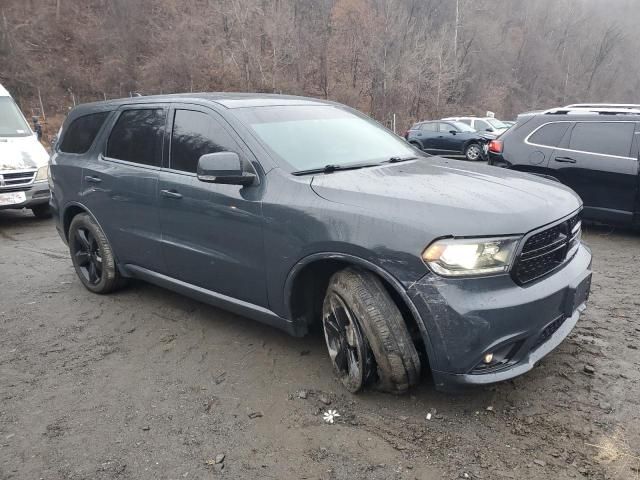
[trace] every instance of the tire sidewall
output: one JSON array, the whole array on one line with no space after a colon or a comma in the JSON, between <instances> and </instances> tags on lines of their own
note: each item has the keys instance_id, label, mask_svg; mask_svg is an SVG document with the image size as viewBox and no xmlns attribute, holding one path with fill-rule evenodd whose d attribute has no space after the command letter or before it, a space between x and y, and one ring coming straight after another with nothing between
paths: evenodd
<instances>
[{"instance_id":1,"label":"tire sidewall","mask_svg":"<svg viewBox=\"0 0 640 480\"><path fill-rule=\"evenodd\" d=\"M334 292L340 296L352 311L361 329L365 342L375 358L377 369L369 373L373 376L377 373L378 381L375 388L391 393L403 393L419 380L420 364L418 356L400 312L380 281L373 275L355 268L350 268L334 275L329 283L327 294ZM364 290L357 291L361 288L366 290L365 296L373 301L368 304L361 296Z\"/></svg>"},{"instance_id":2,"label":"tire sidewall","mask_svg":"<svg viewBox=\"0 0 640 480\"><path fill-rule=\"evenodd\" d=\"M41 219L47 219L52 218L53 215L49 204L41 204L43 205L38 205L34 207L31 209L33 213L36 218Z\"/></svg>"},{"instance_id":3,"label":"tire sidewall","mask_svg":"<svg viewBox=\"0 0 640 480\"><path fill-rule=\"evenodd\" d=\"M117 267L111 247L104 233L90 215L86 214L78 214L72 221L69 230L69 248L74 268L80 280L87 289L95 293L108 293L115 287L118 279ZM90 231L96 240L102 260L102 275L100 281L96 284L91 284L84 276L76 260L75 253L77 252L75 234L79 228L84 228Z\"/></svg>"}]
</instances>

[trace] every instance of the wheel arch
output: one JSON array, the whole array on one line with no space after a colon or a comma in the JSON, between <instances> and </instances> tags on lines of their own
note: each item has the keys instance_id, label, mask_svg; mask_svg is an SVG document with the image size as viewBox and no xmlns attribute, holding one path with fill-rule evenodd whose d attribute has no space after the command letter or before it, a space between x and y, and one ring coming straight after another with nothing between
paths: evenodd
<instances>
[{"instance_id":1,"label":"wheel arch","mask_svg":"<svg viewBox=\"0 0 640 480\"><path fill-rule=\"evenodd\" d=\"M463 152L464 153L468 147L469 146L472 144L476 144L481 147L482 145L482 140L481 140L478 138L471 138L467 140L464 142L462 150Z\"/></svg>"},{"instance_id":2,"label":"wheel arch","mask_svg":"<svg viewBox=\"0 0 640 480\"><path fill-rule=\"evenodd\" d=\"M67 241L69 240L69 231L71 223L74 217L81 213L85 213L92 217L92 218L104 232L104 230L95 216L86 206L78 202L71 202L65 206L62 216L62 224L63 232Z\"/></svg>"},{"instance_id":3,"label":"wheel arch","mask_svg":"<svg viewBox=\"0 0 640 480\"><path fill-rule=\"evenodd\" d=\"M309 255L298 262L291 270L286 280L284 292L287 315L295 323L299 323L302 330L306 330L319 320L320 316L322 301L331 276L337 271L350 267L357 267L376 275L382 282L402 313L408 329L418 335L413 338L418 350L422 350L428 360L433 358L432 347L428 333L420 315L401 282L383 268L370 261L354 255L335 252L327 252Z\"/></svg>"},{"instance_id":4,"label":"wheel arch","mask_svg":"<svg viewBox=\"0 0 640 480\"><path fill-rule=\"evenodd\" d=\"M69 232L72 220L79 214L84 213L89 215L102 231L107 240L112 247L113 250L113 244L110 239L109 236L96 217L84 204L77 202L71 202L65 206L62 215L62 223L63 233L66 241L69 242ZM114 250L113 254L116 266L123 277L129 277L129 275L119 263L117 254Z\"/></svg>"}]
</instances>

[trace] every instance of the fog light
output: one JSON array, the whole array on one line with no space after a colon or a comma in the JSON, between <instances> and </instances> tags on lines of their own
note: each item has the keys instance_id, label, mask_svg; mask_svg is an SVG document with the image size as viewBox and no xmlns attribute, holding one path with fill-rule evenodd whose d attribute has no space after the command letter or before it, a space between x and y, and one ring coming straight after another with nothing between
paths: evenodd
<instances>
[{"instance_id":1,"label":"fog light","mask_svg":"<svg viewBox=\"0 0 640 480\"><path fill-rule=\"evenodd\" d=\"M493 353L489 353L484 356L484 363L486 364L490 364L493 360Z\"/></svg>"}]
</instances>

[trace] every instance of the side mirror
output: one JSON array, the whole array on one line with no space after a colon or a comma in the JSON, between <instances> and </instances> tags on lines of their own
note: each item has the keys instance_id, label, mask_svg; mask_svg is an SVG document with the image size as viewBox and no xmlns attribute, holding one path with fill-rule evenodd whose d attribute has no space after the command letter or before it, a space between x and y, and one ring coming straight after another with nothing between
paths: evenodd
<instances>
[{"instance_id":1,"label":"side mirror","mask_svg":"<svg viewBox=\"0 0 640 480\"><path fill-rule=\"evenodd\" d=\"M455 130L450 130L449 133L453 135L456 135L457 133L457 131Z\"/></svg>"},{"instance_id":2,"label":"side mirror","mask_svg":"<svg viewBox=\"0 0 640 480\"><path fill-rule=\"evenodd\" d=\"M197 176L200 181L211 183L248 186L253 185L257 178L256 173L246 171L243 166L238 154L231 152L217 152L219 153L205 154L199 158L197 169Z\"/></svg>"},{"instance_id":3,"label":"side mirror","mask_svg":"<svg viewBox=\"0 0 640 480\"><path fill-rule=\"evenodd\" d=\"M495 131L491 128L487 128L486 131L489 132L493 133Z\"/></svg>"}]
</instances>

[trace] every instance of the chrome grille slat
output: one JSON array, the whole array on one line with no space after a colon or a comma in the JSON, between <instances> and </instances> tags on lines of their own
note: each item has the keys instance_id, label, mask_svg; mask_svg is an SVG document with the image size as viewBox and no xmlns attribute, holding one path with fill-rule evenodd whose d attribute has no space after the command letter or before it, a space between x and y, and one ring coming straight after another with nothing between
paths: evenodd
<instances>
[{"instance_id":1,"label":"chrome grille slat","mask_svg":"<svg viewBox=\"0 0 640 480\"><path fill-rule=\"evenodd\" d=\"M9 189L13 189L20 187L28 187L34 182L37 170L21 170L19 171L6 171L0 172L0 191L5 191Z\"/></svg>"}]
</instances>

